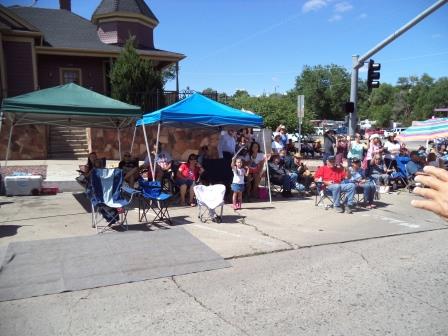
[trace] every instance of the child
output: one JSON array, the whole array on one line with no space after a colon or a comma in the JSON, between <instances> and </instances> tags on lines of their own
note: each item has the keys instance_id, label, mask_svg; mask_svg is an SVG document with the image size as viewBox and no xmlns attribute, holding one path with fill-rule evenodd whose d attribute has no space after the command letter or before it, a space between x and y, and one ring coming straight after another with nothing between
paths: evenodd
<instances>
[{"instance_id":1,"label":"child","mask_svg":"<svg viewBox=\"0 0 448 336\"><path fill-rule=\"evenodd\" d=\"M233 173L233 178L231 188L233 192L233 204L232 206L234 210L241 209L242 198L242 194L245 188L244 177L248 175L249 170L243 167L242 159L235 155L232 160L231 166Z\"/></svg>"}]
</instances>

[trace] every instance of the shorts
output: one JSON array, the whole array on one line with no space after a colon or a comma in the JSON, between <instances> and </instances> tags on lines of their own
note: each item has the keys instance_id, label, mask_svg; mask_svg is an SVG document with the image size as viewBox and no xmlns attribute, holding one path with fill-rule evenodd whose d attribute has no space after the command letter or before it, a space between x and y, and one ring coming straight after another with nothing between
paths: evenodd
<instances>
[{"instance_id":1,"label":"shorts","mask_svg":"<svg viewBox=\"0 0 448 336\"><path fill-rule=\"evenodd\" d=\"M231 186L231 190L234 192L244 192L245 186L246 185L242 184L232 183Z\"/></svg>"},{"instance_id":2,"label":"shorts","mask_svg":"<svg viewBox=\"0 0 448 336\"><path fill-rule=\"evenodd\" d=\"M178 186L185 185L190 186L192 185L194 181L189 179L176 179L175 184Z\"/></svg>"}]
</instances>

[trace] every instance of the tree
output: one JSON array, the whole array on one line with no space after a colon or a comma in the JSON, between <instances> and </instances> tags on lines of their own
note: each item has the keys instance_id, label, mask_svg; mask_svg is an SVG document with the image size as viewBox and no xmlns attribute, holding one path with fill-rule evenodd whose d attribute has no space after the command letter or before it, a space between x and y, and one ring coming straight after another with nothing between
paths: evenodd
<instances>
[{"instance_id":1,"label":"tree","mask_svg":"<svg viewBox=\"0 0 448 336\"><path fill-rule=\"evenodd\" d=\"M350 75L346 69L336 65L332 64L330 65L305 66L301 74L296 79L296 83L295 87L292 91L296 96L300 94L305 95L305 105L308 112L312 112L317 118L324 119L341 119L345 116L342 107L345 102L349 101L350 85L351 80Z\"/></svg>"},{"instance_id":2,"label":"tree","mask_svg":"<svg viewBox=\"0 0 448 336\"><path fill-rule=\"evenodd\" d=\"M141 101L141 93L147 94L153 91L157 94L157 90L163 89L164 81L162 74L154 68L151 61L142 59L135 50L135 37L130 37L127 41L122 51L111 69L110 76L112 91L112 98L132 104L139 104Z\"/></svg>"}]
</instances>

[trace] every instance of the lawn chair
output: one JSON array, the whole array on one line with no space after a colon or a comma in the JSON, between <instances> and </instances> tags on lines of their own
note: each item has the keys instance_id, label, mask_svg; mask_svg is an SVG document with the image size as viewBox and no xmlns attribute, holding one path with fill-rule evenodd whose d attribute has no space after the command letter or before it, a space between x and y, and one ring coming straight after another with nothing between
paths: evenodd
<instances>
[{"instance_id":1,"label":"lawn chair","mask_svg":"<svg viewBox=\"0 0 448 336\"><path fill-rule=\"evenodd\" d=\"M86 194L90 200L92 208L92 227L96 228L98 233L102 233L106 230L120 226L127 230L127 220L128 206L132 201L132 197L128 200L122 196L123 174L121 169L94 169L90 175L89 184L86 190Z\"/></svg>"},{"instance_id":2,"label":"lawn chair","mask_svg":"<svg viewBox=\"0 0 448 336\"><path fill-rule=\"evenodd\" d=\"M213 186L198 185L194 187L194 192L197 200L198 206L198 217L204 224L208 219L214 222L221 223L222 222L222 218L224 202L224 198L226 190L226 186L222 184L211 185ZM218 215L215 210L220 206L220 214Z\"/></svg>"},{"instance_id":3,"label":"lawn chair","mask_svg":"<svg viewBox=\"0 0 448 336\"><path fill-rule=\"evenodd\" d=\"M323 182L321 182L317 181L316 183L315 181L316 186L315 201L315 206L323 206L325 210L329 210L328 209L333 207L334 203L332 199L332 193L328 190Z\"/></svg>"},{"instance_id":4,"label":"lawn chair","mask_svg":"<svg viewBox=\"0 0 448 336\"><path fill-rule=\"evenodd\" d=\"M396 159L397 167L397 171L393 173L392 172L391 178L396 180L402 183L406 189L410 192L412 191L412 187L415 185L414 181L414 177L408 173L406 166L406 165L410 160L411 159L407 156L397 156Z\"/></svg>"},{"instance_id":5,"label":"lawn chair","mask_svg":"<svg viewBox=\"0 0 448 336\"><path fill-rule=\"evenodd\" d=\"M162 186L160 181L148 181L140 180L139 183L140 188L139 207L139 221L142 222L144 217L146 223L149 223L147 216L148 212L152 211L155 216L150 225L154 224L156 222L166 222L170 225L173 225L168 211L168 207L173 195L168 193L163 192Z\"/></svg>"}]
</instances>

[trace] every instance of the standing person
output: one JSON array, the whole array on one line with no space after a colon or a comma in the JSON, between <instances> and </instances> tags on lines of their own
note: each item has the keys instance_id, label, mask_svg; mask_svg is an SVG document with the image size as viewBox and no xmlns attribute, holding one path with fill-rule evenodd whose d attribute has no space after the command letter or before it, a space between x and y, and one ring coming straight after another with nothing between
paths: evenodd
<instances>
[{"instance_id":1,"label":"standing person","mask_svg":"<svg viewBox=\"0 0 448 336\"><path fill-rule=\"evenodd\" d=\"M180 189L180 205L185 205L185 199L187 188L190 187L189 197L189 201L191 206L195 206L194 199L194 187L197 180L198 182L200 175L205 171L202 167L197 161L197 156L194 154L190 154L188 158L188 162L181 164L178 170L176 178L176 184Z\"/></svg>"},{"instance_id":2,"label":"standing person","mask_svg":"<svg viewBox=\"0 0 448 336\"><path fill-rule=\"evenodd\" d=\"M222 167L223 169L222 174L223 182L226 186L227 189L231 183L232 178L231 163L233 156L235 155L236 143L235 131L232 129L228 129L230 130L221 132L221 134L218 145L218 154L220 159L223 159L223 163Z\"/></svg>"},{"instance_id":3,"label":"standing person","mask_svg":"<svg viewBox=\"0 0 448 336\"><path fill-rule=\"evenodd\" d=\"M286 147L288 143L288 138L287 131L285 125L282 124L277 127L276 132L280 133L280 143L282 144L283 148L287 148Z\"/></svg>"},{"instance_id":4,"label":"standing person","mask_svg":"<svg viewBox=\"0 0 448 336\"><path fill-rule=\"evenodd\" d=\"M350 137L348 136L347 135L348 147L348 152L347 156L348 160L348 164L349 168L351 166L351 162L355 159L362 161L364 156L364 150L367 150L367 145L363 143L361 143L361 135L358 133L356 133L353 141L350 141Z\"/></svg>"},{"instance_id":5,"label":"standing person","mask_svg":"<svg viewBox=\"0 0 448 336\"><path fill-rule=\"evenodd\" d=\"M235 153L239 153L238 156L243 158L244 157L247 155L248 151L248 142L247 138L243 135L241 135L238 140L237 145L236 143Z\"/></svg>"},{"instance_id":6,"label":"standing person","mask_svg":"<svg viewBox=\"0 0 448 336\"><path fill-rule=\"evenodd\" d=\"M348 145L347 144L347 139L341 136L338 136L338 138L336 148L336 154L335 159L336 157L335 164L338 166L343 167L343 162L345 158L347 158Z\"/></svg>"},{"instance_id":7,"label":"standing person","mask_svg":"<svg viewBox=\"0 0 448 336\"><path fill-rule=\"evenodd\" d=\"M384 145L384 159L386 166L388 169L392 168L397 169L397 164L395 158L399 154L400 150L400 146L399 142L395 139L395 135L396 134L392 133L387 137L387 139Z\"/></svg>"},{"instance_id":8,"label":"standing person","mask_svg":"<svg viewBox=\"0 0 448 336\"><path fill-rule=\"evenodd\" d=\"M336 142L335 135L334 137L335 133L333 130L327 130L324 134L324 141L323 160L323 164L326 165L327 163L328 157L333 156L334 156L334 147Z\"/></svg>"},{"instance_id":9,"label":"standing person","mask_svg":"<svg viewBox=\"0 0 448 336\"><path fill-rule=\"evenodd\" d=\"M383 147L380 138L378 134L372 134L370 137L370 142L365 159L366 161L366 167L370 167L370 164L374 156L378 154L380 155L380 160L383 151Z\"/></svg>"},{"instance_id":10,"label":"standing person","mask_svg":"<svg viewBox=\"0 0 448 336\"><path fill-rule=\"evenodd\" d=\"M232 208L235 210L241 209L242 199L242 195L244 191L245 185L244 179L248 173L248 169L243 167L243 162L241 158L233 157L231 166L233 174L233 178L231 188L233 192L232 201Z\"/></svg>"},{"instance_id":11,"label":"standing person","mask_svg":"<svg viewBox=\"0 0 448 336\"><path fill-rule=\"evenodd\" d=\"M235 153L236 143L235 133L233 129L229 129L228 131L224 132L222 132L219 140L218 147L218 152L219 158L223 158L230 163Z\"/></svg>"}]
</instances>

